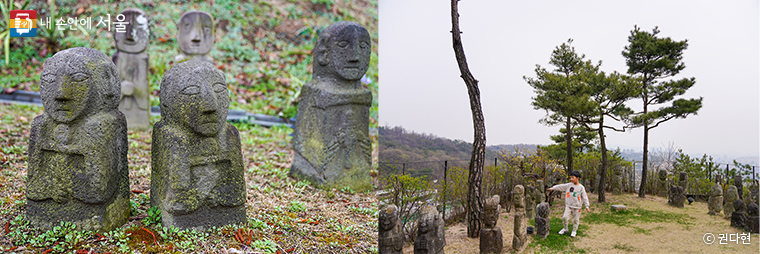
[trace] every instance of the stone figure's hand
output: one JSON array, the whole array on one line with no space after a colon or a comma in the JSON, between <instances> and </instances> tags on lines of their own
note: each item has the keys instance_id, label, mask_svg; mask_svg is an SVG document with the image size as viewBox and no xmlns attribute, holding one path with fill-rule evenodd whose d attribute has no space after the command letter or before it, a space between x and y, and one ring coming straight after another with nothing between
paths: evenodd
<instances>
[{"instance_id":1,"label":"stone figure's hand","mask_svg":"<svg viewBox=\"0 0 760 254\"><path fill-rule=\"evenodd\" d=\"M134 83L126 80L121 82L121 91L122 95L128 96L132 96L135 88Z\"/></svg>"}]
</instances>

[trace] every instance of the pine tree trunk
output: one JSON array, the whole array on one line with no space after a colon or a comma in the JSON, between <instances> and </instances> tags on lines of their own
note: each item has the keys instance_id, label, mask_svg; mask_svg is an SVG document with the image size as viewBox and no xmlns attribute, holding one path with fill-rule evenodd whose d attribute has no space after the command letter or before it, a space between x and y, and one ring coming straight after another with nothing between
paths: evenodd
<instances>
[{"instance_id":1,"label":"pine tree trunk","mask_svg":"<svg viewBox=\"0 0 760 254\"><path fill-rule=\"evenodd\" d=\"M644 142L643 151L642 174L642 181L640 186L639 195L637 195L641 198L645 198L646 184L647 175L648 163L648 133L649 129L647 123L645 123L644 126ZM646 105L645 108L644 112L646 113Z\"/></svg>"},{"instance_id":2,"label":"pine tree trunk","mask_svg":"<svg viewBox=\"0 0 760 254\"><path fill-rule=\"evenodd\" d=\"M599 127L598 134L599 132L601 150L602 156L602 162L600 175L600 179L598 189L598 203L602 203L606 202L605 193L605 185L608 163L607 150L605 140L603 124L604 115L602 115L600 119Z\"/></svg>"},{"instance_id":3,"label":"pine tree trunk","mask_svg":"<svg viewBox=\"0 0 760 254\"><path fill-rule=\"evenodd\" d=\"M572 138L572 131L571 118L567 116L566 127L566 146L567 144L566 153L566 159L567 163L566 170L568 177L573 170L573 159Z\"/></svg>"},{"instance_id":4,"label":"pine tree trunk","mask_svg":"<svg viewBox=\"0 0 760 254\"><path fill-rule=\"evenodd\" d=\"M481 186L484 162L486 141L484 119L481 107L479 89L477 84L478 82L471 74L468 67L461 40L458 19L459 17L457 4L459 0L452 0L451 4L453 47L462 78L466 84L470 101L474 130L473 150L469 166L467 218L467 233L468 237L475 238L479 237L479 233L481 226L482 199Z\"/></svg>"}]
</instances>

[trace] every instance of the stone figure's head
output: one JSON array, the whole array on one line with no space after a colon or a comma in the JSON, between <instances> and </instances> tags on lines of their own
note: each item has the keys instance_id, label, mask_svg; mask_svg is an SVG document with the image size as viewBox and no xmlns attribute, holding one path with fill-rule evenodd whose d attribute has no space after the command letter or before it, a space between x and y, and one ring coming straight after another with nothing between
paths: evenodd
<instances>
[{"instance_id":1,"label":"stone figure's head","mask_svg":"<svg viewBox=\"0 0 760 254\"><path fill-rule=\"evenodd\" d=\"M679 175L679 180L682 181L686 181L688 176L686 172L681 172Z\"/></svg>"},{"instance_id":2,"label":"stone figure's head","mask_svg":"<svg viewBox=\"0 0 760 254\"><path fill-rule=\"evenodd\" d=\"M392 230L397 223L399 214L398 213L398 208L392 204L388 204L382 208L379 212L379 220L378 220L381 231L387 231Z\"/></svg>"},{"instance_id":3,"label":"stone figure's head","mask_svg":"<svg viewBox=\"0 0 760 254\"><path fill-rule=\"evenodd\" d=\"M659 176L659 179L662 181L666 180L667 175L667 171L666 171L663 169L662 169L658 172Z\"/></svg>"},{"instance_id":4,"label":"stone figure's head","mask_svg":"<svg viewBox=\"0 0 760 254\"><path fill-rule=\"evenodd\" d=\"M499 195L495 195L490 198L486 199L485 203L483 207L484 211L484 223L487 228L495 227L498 220L499 215L501 206L500 205L500 199Z\"/></svg>"},{"instance_id":5,"label":"stone figure's head","mask_svg":"<svg viewBox=\"0 0 760 254\"><path fill-rule=\"evenodd\" d=\"M102 52L89 48L80 47L60 51L45 61L40 76L40 92L45 113L58 123L69 123L93 113L109 109L114 109L118 107L120 92L119 76L115 66L111 59Z\"/></svg>"},{"instance_id":6,"label":"stone figure's head","mask_svg":"<svg viewBox=\"0 0 760 254\"><path fill-rule=\"evenodd\" d=\"M371 39L367 30L362 26L357 23L345 21L341 21L333 24L324 29L319 35L319 39L314 52L314 77L332 77L344 80L359 80L366 72L369 66L371 51Z\"/></svg>"},{"instance_id":7,"label":"stone figure's head","mask_svg":"<svg viewBox=\"0 0 760 254\"><path fill-rule=\"evenodd\" d=\"M163 119L173 124L177 124L204 136L212 136L223 130L226 120L229 104L229 94L224 74L212 64L204 61L188 61L177 64L165 73L161 83L161 89L159 94L161 114Z\"/></svg>"},{"instance_id":8,"label":"stone figure's head","mask_svg":"<svg viewBox=\"0 0 760 254\"><path fill-rule=\"evenodd\" d=\"M178 29L177 42L181 51L189 55L201 55L209 53L214 44L214 22L213 18L209 13L201 11L190 11L183 13L178 24Z\"/></svg>"},{"instance_id":9,"label":"stone figure's head","mask_svg":"<svg viewBox=\"0 0 760 254\"><path fill-rule=\"evenodd\" d=\"M734 179L734 185L738 186L742 186L742 176L740 175L736 175Z\"/></svg>"},{"instance_id":10,"label":"stone figure's head","mask_svg":"<svg viewBox=\"0 0 760 254\"><path fill-rule=\"evenodd\" d=\"M750 203L747 207L747 214L750 216L758 216L758 204L754 203Z\"/></svg>"},{"instance_id":11,"label":"stone figure's head","mask_svg":"<svg viewBox=\"0 0 760 254\"><path fill-rule=\"evenodd\" d=\"M740 199L738 199L734 201L733 205L736 212L744 212L745 210L745 203Z\"/></svg>"},{"instance_id":12,"label":"stone figure's head","mask_svg":"<svg viewBox=\"0 0 760 254\"><path fill-rule=\"evenodd\" d=\"M538 217L544 218L548 218L550 210L549 208L549 204L545 202L542 202L536 206L536 213Z\"/></svg>"},{"instance_id":13,"label":"stone figure's head","mask_svg":"<svg viewBox=\"0 0 760 254\"><path fill-rule=\"evenodd\" d=\"M520 195L520 196L524 195L525 191L525 190L524 186L520 185L516 185L513 190L513 195L516 196Z\"/></svg>"},{"instance_id":14,"label":"stone figure's head","mask_svg":"<svg viewBox=\"0 0 760 254\"><path fill-rule=\"evenodd\" d=\"M715 182L718 183L722 183L722 179L721 175L716 175L715 178Z\"/></svg>"},{"instance_id":15,"label":"stone figure's head","mask_svg":"<svg viewBox=\"0 0 760 254\"><path fill-rule=\"evenodd\" d=\"M434 206L426 205L421 212L421 215L419 219L418 230L419 232L424 233L430 232L434 230L437 224L437 221L440 220L440 215Z\"/></svg>"},{"instance_id":16,"label":"stone figure's head","mask_svg":"<svg viewBox=\"0 0 760 254\"><path fill-rule=\"evenodd\" d=\"M136 8L128 8L120 13L125 17L124 21L129 22L125 33L114 32L114 37L116 44L116 48L120 51L131 53L138 53L142 52L147 48L149 41L149 21L147 16L144 11Z\"/></svg>"}]
</instances>

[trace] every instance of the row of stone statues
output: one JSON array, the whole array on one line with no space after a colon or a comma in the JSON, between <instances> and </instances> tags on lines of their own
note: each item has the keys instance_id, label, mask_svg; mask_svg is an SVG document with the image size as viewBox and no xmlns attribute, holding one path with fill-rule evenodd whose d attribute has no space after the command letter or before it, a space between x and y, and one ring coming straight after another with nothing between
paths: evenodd
<instances>
[{"instance_id":1,"label":"row of stone statues","mask_svg":"<svg viewBox=\"0 0 760 254\"><path fill-rule=\"evenodd\" d=\"M73 222L82 230L109 231L126 223L130 215L129 202L127 119L119 109L125 101L125 89L135 93L135 79L125 80L121 73L134 73L138 66L119 68L104 53L88 48L73 48L59 52L45 61L40 80L40 90L45 112L34 119L30 139L27 190L27 215L33 225L48 229L63 221ZM161 120L153 127L151 155L151 205L161 208L163 225L199 229L245 222L245 205L246 197L241 146L238 130L226 121L229 105L229 93L224 73L207 60L200 49L182 57L181 61L165 73L160 86ZM296 157L290 173L300 179L306 179L322 187L339 185L352 187L369 185L370 151L371 147L368 135L368 115L372 94L358 82L368 69L370 50L369 32L354 22L338 22L326 28L320 35L315 52L314 75L301 93L294 138ZM210 15L202 12L188 12L180 19L191 29L189 48L202 47L208 38ZM117 63L131 59L144 64L147 59L142 50L129 48L140 44L145 31L117 38L117 45L124 44L115 58ZM130 8L127 12L133 27L147 27L143 12ZM132 106L140 108L140 102L132 101Z\"/></svg>"}]
</instances>

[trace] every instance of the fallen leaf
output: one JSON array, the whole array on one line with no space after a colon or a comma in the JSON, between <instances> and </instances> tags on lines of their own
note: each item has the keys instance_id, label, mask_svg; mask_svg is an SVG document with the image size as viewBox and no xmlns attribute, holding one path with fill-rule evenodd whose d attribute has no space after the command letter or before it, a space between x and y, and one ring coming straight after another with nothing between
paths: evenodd
<instances>
[{"instance_id":1,"label":"fallen leaf","mask_svg":"<svg viewBox=\"0 0 760 254\"><path fill-rule=\"evenodd\" d=\"M76 15L78 15L82 14L85 10L86 9L82 6L80 6L77 10Z\"/></svg>"}]
</instances>

